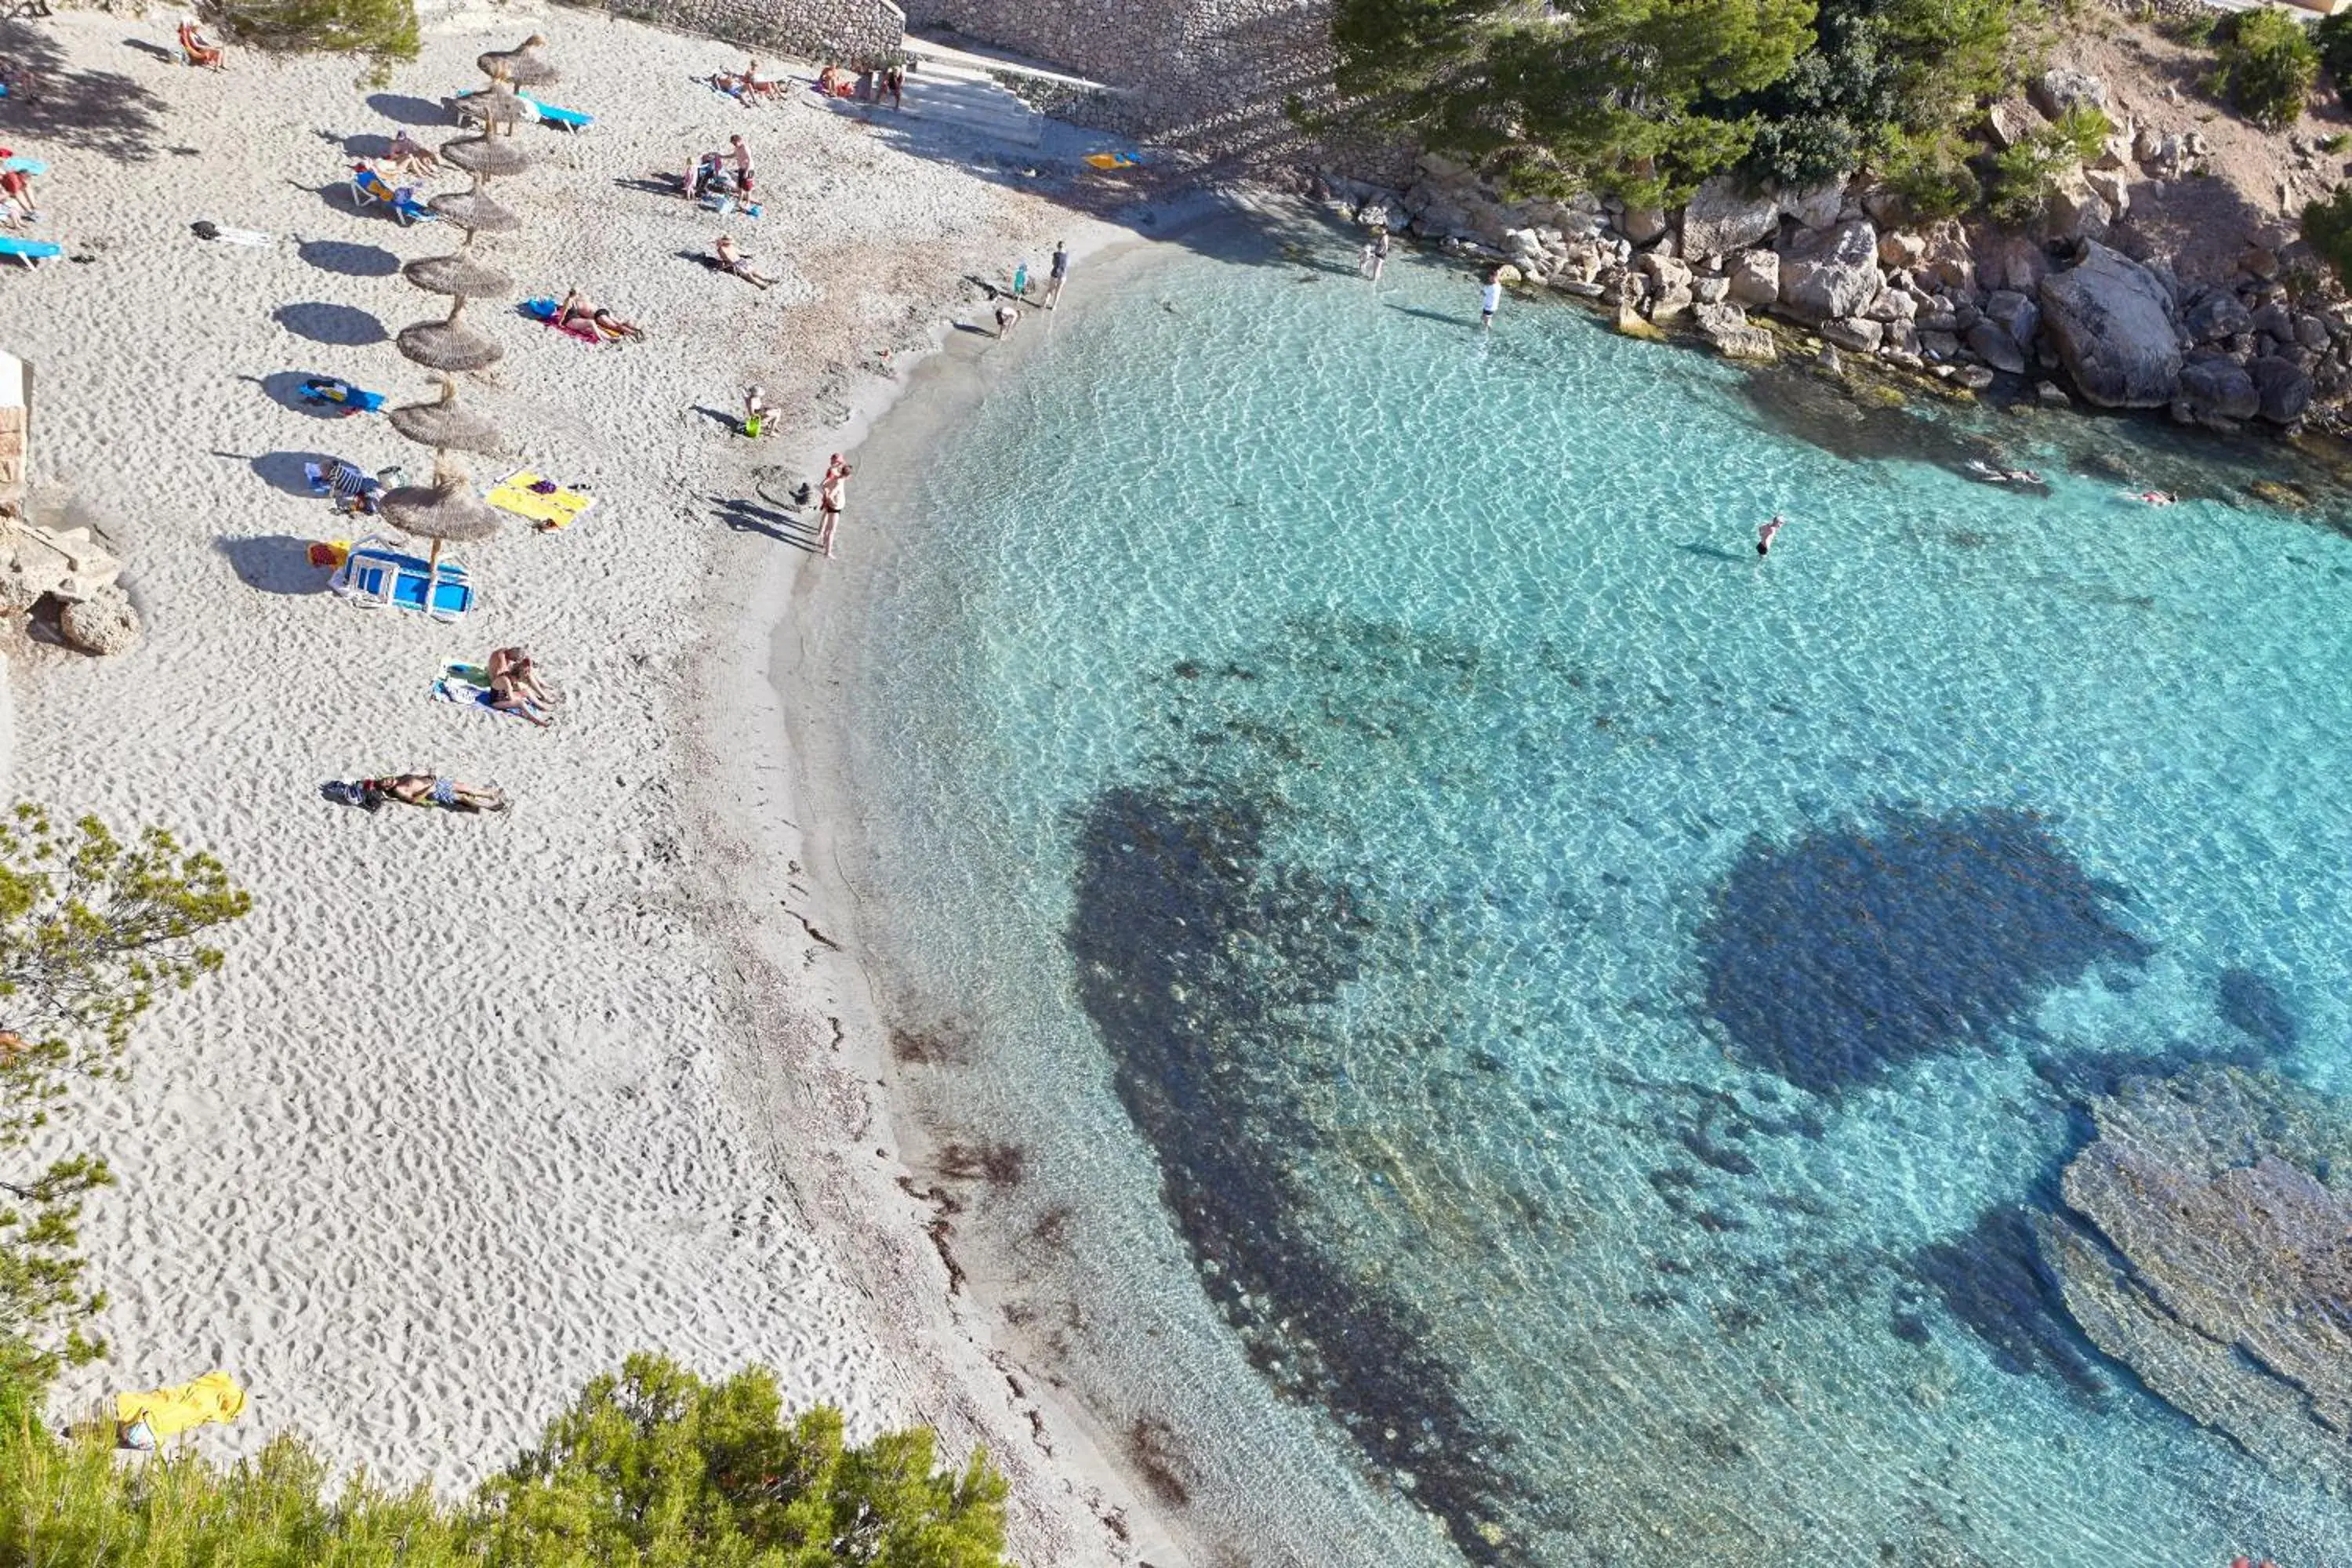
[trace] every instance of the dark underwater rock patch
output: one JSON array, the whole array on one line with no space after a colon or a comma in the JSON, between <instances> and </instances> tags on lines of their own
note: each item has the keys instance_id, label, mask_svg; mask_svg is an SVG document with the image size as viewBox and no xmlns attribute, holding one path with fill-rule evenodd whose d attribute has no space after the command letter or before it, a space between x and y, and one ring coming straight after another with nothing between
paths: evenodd
<instances>
[{"instance_id":1,"label":"dark underwater rock patch","mask_svg":"<svg viewBox=\"0 0 2352 1568\"><path fill-rule=\"evenodd\" d=\"M1920 1248L1909 1261L1910 1277L1938 1297L1948 1315L1982 1342L1997 1368L2016 1375L2048 1374L2085 1397L2097 1398L2108 1389L2098 1370L2098 1356L2064 1310L2053 1279L2043 1269L2032 1215L2021 1206L2006 1206L1990 1211L1962 1236ZM1927 1333L1916 1315L1898 1309L1893 1327L1899 1337L1921 1343Z\"/></svg>"},{"instance_id":2,"label":"dark underwater rock patch","mask_svg":"<svg viewBox=\"0 0 2352 1568\"><path fill-rule=\"evenodd\" d=\"M1417 1309L1341 1267L1318 1235L1315 1207L1293 1172L1319 1134L1296 1109L1289 1072L1300 1057L1328 1052L1320 1016L1360 969L1370 921L1350 888L1268 858L1264 847L1270 806L1223 779L1110 788L1095 798L1075 825L1079 866L1066 943L1076 963L1080 1000L1113 1059L1115 1090L1160 1163L1165 1200L1221 1307L1241 1331L1260 1371L1286 1393L1323 1402L1381 1471L1410 1473L1414 1501L1448 1522L1459 1548L1474 1562L1503 1561L1484 1533L1512 1490L1496 1464L1508 1442L1475 1418L1431 1344L1431 1327Z\"/></svg>"},{"instance_id":3,"label":"dark underwater rock patch","mask_svg":"<svg viewBox=\"0 0 2352 1568\"><path fill-rule=\"evenodd\" d=\"M2268 977L2244 967L2223 970L2217 979L2216 1009L2222 1020L2275 1053L2291 1051L2299 1037L2299 1026L2283 994Z\"/></svg>"},{"instance_id":4,"label":"dark underwater rock patch","mask_svg":"<svg viewBox=\"0 0 2352 1568\"><path fill-rule=\"evenodd\" d=\"M2023 1016L2039 995L2105 963L2141 964L2152 950L2109 917L2121 890L2094 880L2032 813L1991 807L1937 815L1891 809L1862 826L1820 830L1786 846L1752 838L1723 883L1698 935L1706 1008L1741 1063L1823 1096L1875 1081L1913 1059L1970 1044L1990 1047L1995 1030Z\"/></svg>"}]
</instances>

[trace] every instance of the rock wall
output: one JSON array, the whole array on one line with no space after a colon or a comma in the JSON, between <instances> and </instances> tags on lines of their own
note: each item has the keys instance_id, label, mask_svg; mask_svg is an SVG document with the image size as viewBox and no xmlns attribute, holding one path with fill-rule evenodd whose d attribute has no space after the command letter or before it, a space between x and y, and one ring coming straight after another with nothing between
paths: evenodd
<instances>
[{"instance_id":1,"label":"rock wall","mask_svg":"<svg viewBox=\"0 0 2352 1568\"><path fill-rule=\"evenodd\" d=\"M593 8L665 26L816 59L837 59L853 65L883 59L899 50L907 26L906 14L891 0L602 0Z\"/></svg>"},{"instance_id":2,"label":"rock wall","mask_svg":"<svg viewBox=\"0 0 2352 1568\"><path fill-rule=\"evenodd\" d=\"M1296 92L1313 98L1333 72L1329 0L908 0L907 25L919 30L940 29L1042 60L1121 90L1091 117L1154 142L1235 161L1264 159L1296 148L1300 138L1281 112L1285 98Z\"/></svg>"}]
</instances>

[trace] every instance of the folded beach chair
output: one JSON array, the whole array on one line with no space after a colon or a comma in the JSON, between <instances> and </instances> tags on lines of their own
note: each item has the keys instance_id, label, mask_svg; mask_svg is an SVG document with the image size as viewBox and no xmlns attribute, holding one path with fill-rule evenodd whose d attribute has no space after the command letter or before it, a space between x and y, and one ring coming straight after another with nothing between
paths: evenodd
<instances>
[{"instance_id":1,"label":"folded beach chair","mask_svg":"<svg viewBox=\"0 0 2352 1568\"><path fill-rule=\"evenodd\" d=\"M0 235L0 257L14 257L30 269L41 261L55 258L64 254L62 247L53 242L26 239Z\"/></svg>"},{"instance_id":2,"label":"folded beach chair","mask_svg":"<svg viewBox=\"0 0 2352 1568\"><path fill-rule=\"evenodd\" d=\"M329 580L329 590L364 608L390 606L426 613L438 621L456 622L470 609L475 596L465 566L446 557L435 568L423 559L401 551L383 539L369 539L353 545L344 563ZM427 603L428 581L432 591Z\"/></svg>"},{"instance_id":3,"label":"folded beach chair","mask_svg":"<svg viewBox=\"0 0 2352 1568\"><path fill-rule=\"evenodd\" d=\"M526 469L509 475L488 492L487 500L493 506L533 521L545 531L566 528L594 506L596 498L583 491L560 489L545 493L531 488L545 481L535 472Z\"/></svg>"},{"instance_id":4,"label":"folded beach chair","mask_svg":"<svg viewBox=\"0 0 2352 1568\"><path fill-rule=\"evenodd\" d=\"M520 308L522 313L551 326L583 343L600 345L606 341L604 337L592 323L558 324L557 318L561 304L553 299L534 299L524 302Z\"/></svg>"},{"instance_id":5,"label":"folded beach chair","mask_svg":"<svg viewBox=\"0 0 2352 1568\"><path fill-rule=\"evenodd\" d=\"M378 170L364 164L353 165L351 185L355 205L384 205L391 207L395 216L404 226L413 222L435 220L439 216L415 199L412 187L392 187Z\"/></svg>"},{"instance_id":6,"label":"folded beach chair","mask_svg":"<svg viewBox=\"0 0 2352 1568\"><path fill-rule=\"evenodd\" d=\"M583 131L593 124L593 116L583 112L563 109L518 95L519 100L528 113L541 123L551 125L573 132Z\"/></svg>"}]
</instances>

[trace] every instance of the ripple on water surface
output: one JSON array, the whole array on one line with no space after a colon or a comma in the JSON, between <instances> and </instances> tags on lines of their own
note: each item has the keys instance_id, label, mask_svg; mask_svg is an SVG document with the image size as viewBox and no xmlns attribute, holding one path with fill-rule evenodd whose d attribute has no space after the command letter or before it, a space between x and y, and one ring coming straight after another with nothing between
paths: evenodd
<instances>
[{"instance_id":1,"label":"ripple on water surface","mask_svg":"<svg viewBox=\"0 0 2352 1568\"><path fill-rule=\"evenodd\" d=\"M1483 338L1461 276L1408 262L1377 291L1316 260L1305 247L1178 257L1074 317L977 405L869 525L897 539L856 601L845 767L872 829L861 877L908 1017L961 1019L967 1041L911 1082L942 1121L1026 1149L1024 1191L1165 1214L1261 1397L1322 1411L1327 1451L1441 1523L1432 1561L2083 1564L2352 1561L2352 1516L2169 1410L2084 1338L2054 1291L2035 1239L2091 1100L2126 1078L2215 1058L2345 1089L2351 707L2352 542L2311 521L2210 500L2151 512L2117 493L2159 451L2134 426L1955 410L1838 412L1822 393L1616 339L1572 310L1514 304ZM1349 1561L1306 1509L1257 1520L1265 1561ZM1958 472L1978 452L2040 467L2047 493L2008 493ZM1171 1351L1095 1347L1132 1384L1186 1382ZM1250 1510L1207 1487L1188 1506L1228 1526ZM2210 492L2228 491L2249 459L2215 447ZM1775 510L1791 522L1765 561L1751 531Z\"/></svg>"}]
</instances>

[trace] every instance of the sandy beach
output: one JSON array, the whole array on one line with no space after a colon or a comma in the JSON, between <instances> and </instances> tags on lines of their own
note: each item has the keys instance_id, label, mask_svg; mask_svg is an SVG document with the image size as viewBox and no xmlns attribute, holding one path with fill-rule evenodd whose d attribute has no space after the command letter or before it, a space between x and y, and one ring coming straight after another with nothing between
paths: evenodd
<instances>
[{"instance_id":1,"label":"sandy beach","mask_svg":"<svg viewBox=\"0 0 2352 1568\"><path fill-rule=\"evenodd\" d=\"M334 1463L456 1489L504 1463L589 1376L646 1347L709 1371L769 1363L793 1401L840 1403L855 1428L933 1422L954 1450L982 1442L1012 1478L1015 1554L1033 1564L1176 1560L1133 1496L957 1298L880 1100L877 1037L802 858L770 651L800 570L857 570L856 491L835 563L811 557L804 521L773 499L858 437L957 315L982 319L974 278L1118 237L1024 188L1017 168L813 100L747 110L692 79L741 65L743 50L580 13L520 5L427 13L424 58L371 89L350 60L233 61L224 76L167 63L173 17L67 14L37 25L52 95L104 100L102 119L8 121L7 141L50 163L39 230L74 258L0 279L0 342L36 367L35 479L74 488L110 521L148 635L130 656L94 661L12 629L11 793L129 826L155 822L218 854L256 897L216 980L161 1007L133 1039L128 1083L92 1094L68 1131L110 1159L121 1184L91 1205L86 1237L109 1355L65 1379L59 1404L227 1367L253 1394L247 1417L204 1445L229 1456L299 1428ZM425 475L432 458L375 418L320 419L290 395L302 375L332 375L408 402L431 390L387 338L445 308L398 276L400 262L452 248L455 232L352 207L347 164L405 122L432 143L457 134L437 100L478 79L472 58L536 30L565 78L549 98L600 117L585 136L523 126L535 167L498 188L526 230L483 245L531 296L578 286L648 330L646 343L593 350L499 306L477 309L508 354L466 386L530 466L599 498L577 525L463 548L480 601L458 626L339 602L304 545L363 531L305 491L300 465L328 457ZM440 664L519 642L534 651L568 699L552 731L429 698ZM416 769L499 786L515 804L505 817L350 809L320 798L321 783ZM725 220L658 191L652 177L738 132L751 139L767 209L759 221ZM724 229L781 283L762 293L689 258ZM745 442L724 417L753 382L785 411L783 432ZM251 248L193 237L196 219L275 237ZM506 466L467 459L485 486Z\"/></svg>"}]
</instances>

